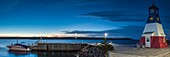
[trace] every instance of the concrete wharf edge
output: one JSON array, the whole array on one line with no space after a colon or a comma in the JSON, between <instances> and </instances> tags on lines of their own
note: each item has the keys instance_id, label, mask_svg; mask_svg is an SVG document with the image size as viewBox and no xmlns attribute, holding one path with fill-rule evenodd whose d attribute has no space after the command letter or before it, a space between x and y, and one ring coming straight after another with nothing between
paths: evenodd
<instances>
[{"instance_id":1,"label":"concrete wharf edge","mask_svg":"<svg viewBox=\"0 0 170 57\"><path fill-rule=\"evenodd\" d=\"M79 51L83 48L89 44L86 43L38 43L37 45L33 46L31 46L31 50L34 51L68 51L72 52L75 51Z\"/></svg>"}]
</instances>

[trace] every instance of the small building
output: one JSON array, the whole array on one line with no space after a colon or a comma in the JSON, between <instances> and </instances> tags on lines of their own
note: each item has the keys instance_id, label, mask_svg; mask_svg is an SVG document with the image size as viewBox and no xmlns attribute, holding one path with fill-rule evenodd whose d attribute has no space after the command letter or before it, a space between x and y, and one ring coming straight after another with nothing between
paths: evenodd
<instances>
[{"instance_id":1,"label":"small building","mask_svg":"<svg viewBox=\"0 0 170 57\"><path fill-rule=\"evenodd\" d=\"M159 13L159 9L155 6L154 2L153 4L150 8L149 6L149 16L146 24L141 38L139 44L149 48L163 48L168 47L168 45L165 36L166 38L166 36L163 29L162 24L160 20Z\"/></svg>"}]
</instances>

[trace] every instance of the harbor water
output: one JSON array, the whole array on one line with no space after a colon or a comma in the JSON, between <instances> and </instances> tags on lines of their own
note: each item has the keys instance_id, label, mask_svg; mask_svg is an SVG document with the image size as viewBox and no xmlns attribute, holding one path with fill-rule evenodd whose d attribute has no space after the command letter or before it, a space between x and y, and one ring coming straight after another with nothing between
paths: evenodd
<instances>
[{"instance_id":1,"label":"harbor water","mask_svg":"<svg viewBox=\"0 0 170 57\"><path fill-rule=\"evenodd\" d=\"M0 57L75 57L75 53L77 52L38 52L34 51L28 52L24 52L12 51L8 51L8 48L6 46L11 44L15 44L16 43L16 39L0 39ZM42 40L42 42L51 43L94 43L103 42L103 40L99 39L92 39L94 40L90 39L91 40L85 39L48 39L48 40L46 39L44 40ZM130 40L107 40L107 42L112 42L114 44L121 44L119 45L124 44L136 44L137 42L138 41ZM36 43L37 41L37 39L19 39L19 43L22 42L27 45L31 45Z\"/></svg>"}]
</instances>

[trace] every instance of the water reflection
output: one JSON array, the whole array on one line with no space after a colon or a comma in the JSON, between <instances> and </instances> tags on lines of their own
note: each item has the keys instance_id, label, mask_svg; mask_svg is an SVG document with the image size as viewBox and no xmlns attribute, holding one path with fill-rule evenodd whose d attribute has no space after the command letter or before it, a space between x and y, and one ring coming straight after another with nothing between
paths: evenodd
<instances>
[{"instance_id":1,"label":"water reflection","mask_svg":"<svg viewBox=\"0 0 170 57\"><path fill-rule=\"evenodd\" d=\"M33 51L28 53L20 52L12 52L7 50L9 49L5 46L12 44L10 43L15 43L16 41L16 39L0 39L0 57L76 57L73 55L77 52L33 52ZM51 39L52 40L43 40L43 42L58 43L64 43L62 42L71 43L75 43L73 42L80 43L92 43L101 42L104 40L93 39L95 40L85 40L79 39L75 40L71 39L59 39L55 40ZM110 41L116 44L135 44L139 41L125 40L115 40L117 41L113 40L108 40L109 43ZM33 40L29 39L20 39L19 42L25 42L27 44L31 44L36 42L38 40L34 39Z\"/></svg>"},{"instance_id":2,"label":"water reflection","mask_svg":"<svg viewBox=\"0 0 170 57\"><path fill-rule=\"evenodd\" d=\"M27 52L19 51L15 51L9 50L8 52L12 53L16 55L26 55L30 53L31 52Z\"/></svg>"},{"instance_id":3,"label":"water reflection","mask_svg":"<svg viewBox=\"0 0 170 57\"><path fill-rule=\"evenodd\" d=\"M75 55L73 55L77 52L35 52L37 51L28 52L14 51L8 51L10 55L11 54L12 55L13 53L13 56L7 56L10 57L75 57Z\"/></svg>"},{"instance_id":4,"label":"water reflection","mask_svg":"<svg viewBox=\"0 0 170 57\"><path fill-rule=\"evenodd\" d=\"M73 55L77 52L32 52L33 54L37 54L38 56L39 57L75 57L75 55Z\"/></svg>"}]
</instances>

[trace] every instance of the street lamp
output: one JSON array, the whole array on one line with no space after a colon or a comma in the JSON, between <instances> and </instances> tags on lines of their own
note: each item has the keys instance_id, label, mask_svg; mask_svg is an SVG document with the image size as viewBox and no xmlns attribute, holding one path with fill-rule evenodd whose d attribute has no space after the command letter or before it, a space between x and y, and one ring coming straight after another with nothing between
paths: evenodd
<instances>
[{"instance_id":1,"label":"street lamp","mask_svg":"<svg viewBox=\"0 0 170 57\"><path fill-rule=\"evenodd\" d=\"M74 34L75 38L76 40L77 38L77 33Z\"/></svg>"},{"instance_id":2,"label":"street lamp","mask_svg":"<svg viewBox=\"0 0 170 57\"><path fill-rule=\"evenodd\" d=\"M108 53L107 46L107 40L106 39L108 35L107 33L104 33L105 39L105 43L104 41L105 47L105 52L106 50L105 56L108 57Z\"/></svg>"},{"instance_id":3,"label":"street lamp","mask_svg":"<svg viewBox=\"0 0 170 57\"><path fill-rule=\"evenodd\" d=\"M105 38L105 42L107 42L106 39L108 35L107 33L104 33Z\"/></svg>"},{"instance_id":4,"label":"street lamp","mask_svg":"<svg viewBox=\"0 0 170 57\"><path fill-rule=\"evenodd\" d=\"M104 33L105 38L106 38L108 34L106 33Z\"/></svg>"}]
</instances>

